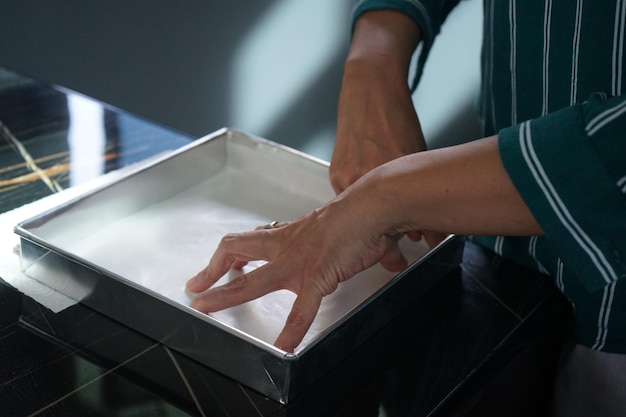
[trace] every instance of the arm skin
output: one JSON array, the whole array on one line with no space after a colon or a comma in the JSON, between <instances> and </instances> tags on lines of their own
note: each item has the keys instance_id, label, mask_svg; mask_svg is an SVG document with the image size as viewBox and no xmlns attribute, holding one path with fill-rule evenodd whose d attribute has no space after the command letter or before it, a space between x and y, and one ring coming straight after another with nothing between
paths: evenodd
<instances>
[{"instance_id":1,"label":"arm skin","mask_svg":"<svg viewBox=\"0 0 626 417\"><path fill-rule=\"evenodd\" d=\"M408 83L409 68L412 55L421 37L419 28L412 19L402 13L391 10L378 10L365 13L356 22L348 55L345 65L341 91L339 97L337 134L329 171L331 184L337 195L371 169L401 156L425 150L426 145L418 118L414 108ZM407 235L415 241L423 237L432 248L446 237L446 233L409 231ZM382 261L383 265L393 261L385 257Z\"/></svg>"},{"instance_id":2,"label":"arm skin","mask_svg":"<svg viewBox=\"0 0 626 417\"><path fill-rule=\"evenodd\" d=\"M395 158L426 149L420 125L414 109L408 84L408 73L412 54L420 39L420 31L416 24L404 14L389 10L366 12L356 22L348 55L345 65L339 101L337 134L330 167L330 182L338 194L371 169Z\"/></svg>"},{"instance_id":3,"label":"arm skin","mask_svg":"<svg viewBox=\"0 0 626 417\"><path fill-rule=\"evenodd\" d=\"M187 290L199 293L190 306L204 312L212 312L242 303L279 289L287 289L298 295L275 345L286 351L293 351L301 341L316 315L323 297L333 292L340 283L380 261L389 252L395 253L387 267L394 270L405 268L408 263L397 251L396 240L401 234L411 230L438 230L458 234L539 235L542 231L510 180L501 162L496 136L461 145L417 153L398 158L367 173L327 204L295 221L270 230L263 229L224 237L207 267L187 283ZM239 277L220 287L209 288L232 267L240 267L248 261L257 259L269 261L265 265Z\"/></svg>"}]
</instances>

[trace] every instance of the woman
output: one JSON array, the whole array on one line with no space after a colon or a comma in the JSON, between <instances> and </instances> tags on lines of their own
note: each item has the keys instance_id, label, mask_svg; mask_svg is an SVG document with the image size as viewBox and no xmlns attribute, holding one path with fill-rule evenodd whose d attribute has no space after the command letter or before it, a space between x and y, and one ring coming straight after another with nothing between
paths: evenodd
<instances>
[{"instance_id":1,"label":"woman","mask_svg":"<svg viewBox=\"0 0 626 417\"><path fill-rule=\"evenodd\" d=\"M222 309L284 287L298 295L276 345L289 352L298 345L315 316L322 298L336 289L338 284L379 261L389 270L400 270L407 266L397 247L397 239L404 234L435 243L443 232L476 236L472 239L499 254L550 275L576 309L571 344L564 348L563 363L555 394L555 413L562 415L619 415L626 401L626 279L626 216L626 97L622 97L626 4L621 0L591 2L560 0L528 2L485 0L480 113L485 129L485 138L453 147L427 151L407 81L411 57L417 45L422 44L414 87L441 25L456 1L363 0L356 3L352 40L340 95L337 137L330 169L331 183L339 195L326 205L296 221L275 227L225 237L207 268L188 282L188 289L200 293L191 305L204 312ZM268 264L220 288L207 289L231 267L238 268L253 258L267 260Z\"/></svg>"}]
</instances>

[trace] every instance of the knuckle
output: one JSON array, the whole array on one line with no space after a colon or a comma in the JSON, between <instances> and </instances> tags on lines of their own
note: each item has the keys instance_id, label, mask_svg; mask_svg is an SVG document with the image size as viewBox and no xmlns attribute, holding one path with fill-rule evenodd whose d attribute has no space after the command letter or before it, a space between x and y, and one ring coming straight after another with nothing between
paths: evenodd
<instances>
[{"instance_id":1,"label":"knuckle","mask_svg":"<svg viewBox=\"0 0 626 417\"><path fill-rule=\"evenodd\" d=\"M308 324L308 320L303 312L297 309L293 309L289 314L286 320L286 325L299 328L304 326Z\"/></svg>"},{"instance_id":2,"label":"knuckle","mask_svg":"<svg viewBox=\"0 0 626 417\"><path fill-rule=\"evenodd\" d=\"M248 275L246 274L242 274L240 275L235 277L226 284L225 287L226 289L234 291L239 290L247 285L248 281Z\"/></svg>"},{"instance_id":3,"label":"knuckle","mask_svg":"<svg viewBox=\"0 0 626 417\"><path fill-rule=\"evenodd\" d=\"M238 240L239 234L235 233L228 233L222 237L221 242L220 240L220 245L225 246L227 246Z\"/></svg>"}]
</instances>

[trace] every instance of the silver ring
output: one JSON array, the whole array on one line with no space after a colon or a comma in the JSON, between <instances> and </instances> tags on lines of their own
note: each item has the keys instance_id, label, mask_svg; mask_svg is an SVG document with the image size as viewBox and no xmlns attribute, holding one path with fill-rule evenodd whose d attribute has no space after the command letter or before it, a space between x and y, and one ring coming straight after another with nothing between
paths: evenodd
<instances>
[{"instance_id":1,"label":"silver ring","mask_svg":"<svg viewBox=\"0 0 626 417\"><path fill-rule=\"evenodd\" d=\"M263 229L274 229L275 227L278 223L278 221L273 221L268 224L264 226L263 225Z\"/></svg>"}]
</instances>

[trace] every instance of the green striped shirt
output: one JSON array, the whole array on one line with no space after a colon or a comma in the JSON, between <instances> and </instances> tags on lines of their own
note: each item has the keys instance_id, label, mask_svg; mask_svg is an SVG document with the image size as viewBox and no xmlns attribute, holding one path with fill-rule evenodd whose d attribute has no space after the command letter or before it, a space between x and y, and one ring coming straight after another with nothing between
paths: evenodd
<instances>
[{"instance_id":1,"label":"green striped shirt","mask_svg":"<svg viewBox=\"0 0 626 417\"><path fill-rule=\"evenodd\" d=\"M484 16L480 110L486 136L498 134L503 163L513 182L545 232L544 237L473 237L477 241L501 255L550 275L574 306L574 335L578 343L603 351L626 353L626 279L619 279L626 276L626 96L621 95L626 86L624 47L626 32L626 0L484 0ZM367 10L389 8L406 13L421 27L425 42L418 62L423 66L433 41L448 13L458 1L414 0L362 0L355 3L354 19Z\"/></svg>"}]
</instances>

